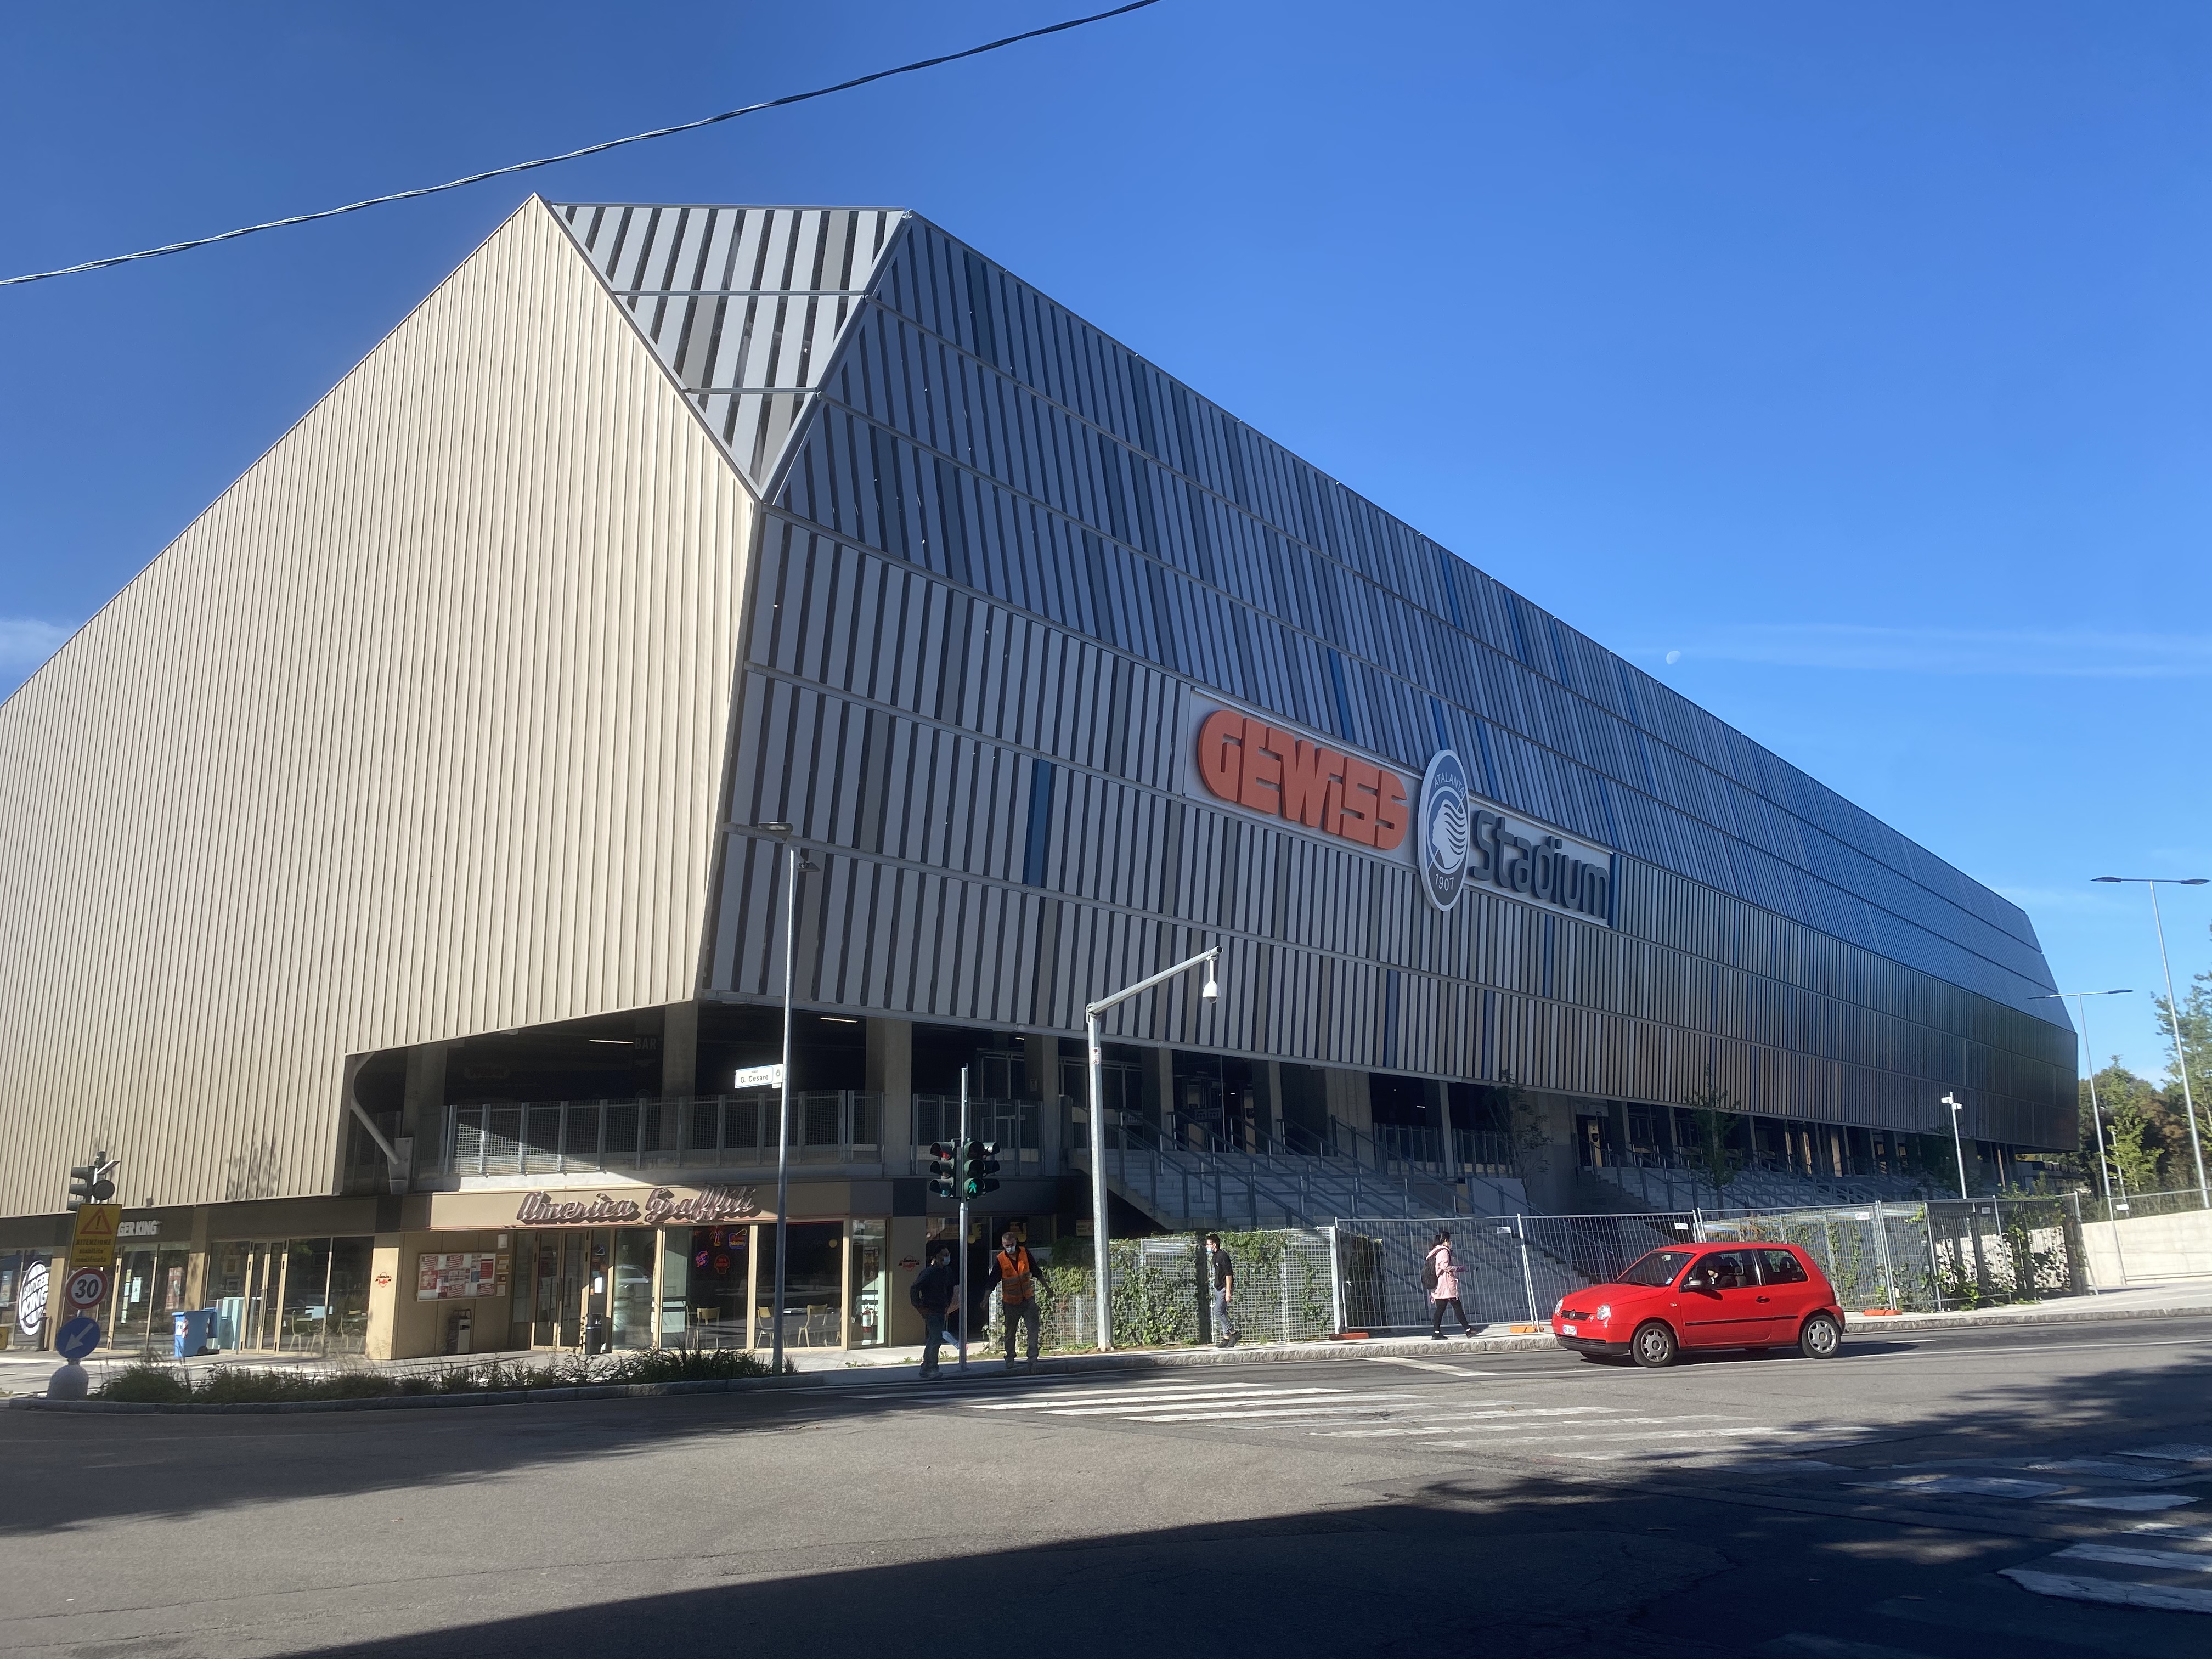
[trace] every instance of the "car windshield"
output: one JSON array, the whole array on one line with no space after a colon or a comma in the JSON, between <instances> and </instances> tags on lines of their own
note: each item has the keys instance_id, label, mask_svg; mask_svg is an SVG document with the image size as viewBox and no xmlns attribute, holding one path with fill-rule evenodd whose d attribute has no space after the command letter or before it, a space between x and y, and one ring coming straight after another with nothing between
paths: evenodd
<instances>
[{"instance_id":1,"label":"car windshield","mask_svg":"<svg viewBox=\"0 0 2212 1659\"><path fill-rule=\"evenodd\" d=\"M1692 1251L1662 1249L1652 1252L1642 1258L1620 1275L1616 1282L1626 1285L1650 1287L1663 1287L1670 1284L1692 1258Z\"/></svg>"}]
</instances>

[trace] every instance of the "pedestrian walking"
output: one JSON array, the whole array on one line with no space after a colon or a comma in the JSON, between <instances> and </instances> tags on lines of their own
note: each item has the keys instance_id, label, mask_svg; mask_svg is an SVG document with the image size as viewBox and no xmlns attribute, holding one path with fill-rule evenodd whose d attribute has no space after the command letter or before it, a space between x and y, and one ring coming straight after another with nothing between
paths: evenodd
<instances>
[{"instance_id":1,"label":"pedestrian walking","mask_svg":"<svg viewBox=\"0 0 2212 1659\"><path fill-rule=\"evenodd\" d=\"M1008 1370L1015 1364L1018 1330L1025 1326L1027 1334L1026 1369L1034 1371L1040 1344L1041 1316L1036 1293L1039 1285L1049 1295L1053 1287L1016 1230L1009 1226L1002 1234L1000 1249L994 1253L985 1286L986 1294L994 1286L1000 1291Z\"/></svg>"},{"instance_id":2,"label":"pedestrian walking","mask_svg":"<svg viewBox=\"0 0 2212 1659\"><path fill-rule=\"evenodd\" d=\"M1231 1310L1236 1273L1232 1259L1223 1247L1219 1233L1207 1233L1204 1241L1207 1254L1208 1282L1211 1288L1211 1309L1215 1345L1224 1348L1234 1346L1242 1337L1233 1325Z\"/></svg>"},{"instance_id":3,"label":"pedestrian walking","mask_svg":"<svg viewBox=\"0 0 2212 1659\"><path fill-rule=\"evenodd\" d=\"M908 1292L911 1304L922 1315L924 1324L924 1352L919 1374L924 1380L939 1376L939 1350L945 1338L949 1310L957 1296L957 1277L953 1268L951 1247L941 1241L928 1247L927 1265L917 1274Z\"/></svg>"},{"instance_id":4,"label":"pedestrian walking","mask_svg":"<svg viewBox=\"0 0 2212 1659\"><path fill-rule=\"evenodd\" d=\"M1462 1307L1458 1278L1459 1267L1448 1229L1439 1229L1425 1258L1422 1278L1431 1300L1432 1313L1432 1340L1444 1340L1443 1322L1447 1308L1457 1316L1464 1335L1473 1335L1472 1328Z\"/></svg>"}]
</instances>

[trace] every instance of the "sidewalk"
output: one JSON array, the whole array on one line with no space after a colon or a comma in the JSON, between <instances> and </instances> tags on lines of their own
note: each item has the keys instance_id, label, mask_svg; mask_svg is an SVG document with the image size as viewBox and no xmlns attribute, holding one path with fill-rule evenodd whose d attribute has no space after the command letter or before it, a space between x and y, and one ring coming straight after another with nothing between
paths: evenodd
<instances>
[{"instance_id":1,"label":"sidewalk","mask_svg":"<svg viewBox=\"0 0 2212 1659\"><path fill-rule=\"evenodd\" d=\"M1354 1358L1435 1358L1474 1353L1556 1351L1549 1329L1495 1322L1470 1337L1453 1336L1440 1343L1418 1334L1237 1346L1053 1353L1040 1360L1039 1371L1064 1374L1105 1370L1154 1370L1260 1363L1326 1361ZM2014 1327L2142 1320L2212 1314L2212 1279L2197 1279L2032 1304L2016 1304L1979 1310L1875 1316L1846 1311L1847 1330L1866 1337L1898 1331ZM563 1356L541 1352L425 1358L370 1366L362 1362L257 1353L204 1356L182 1363L188 1370L203 1370L216 1365L323 1371L352 1366L382 1371L417 1372L497 1361L514 1366L545 1365ZM801 1386L817 1385L844 1377L890 1379L890 1374L918 1369L921 1350L915 1346L863 1350L787 1350ZM24 1396L40 1393L60 1361L52 1353L0 1351L0 1394ZM971 1352L971 1371L984 1377L1001 1373L1004 1361L997 1353L980 1347ZM136 1356L101 1352L87 1362L96 1387L103 1371L131 1364ZM948 1374L955 1369L954 1353L948 1347L942 1358Z\"/></svg>"}]
</instances>

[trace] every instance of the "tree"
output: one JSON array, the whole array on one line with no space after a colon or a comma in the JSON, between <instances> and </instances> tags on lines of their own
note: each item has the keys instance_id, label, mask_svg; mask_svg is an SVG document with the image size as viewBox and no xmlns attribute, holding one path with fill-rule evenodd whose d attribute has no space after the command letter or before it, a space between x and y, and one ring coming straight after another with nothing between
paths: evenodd
<instances>
[{"instance_id":1,"label":"tree","mask_svg":"<svg viewBox=\"0 0 2212 1659\"><path fill-rule=\"evenodd\" d=\"M1701 1172L1713 1189L1716 1209L1722 1206L1725 1189L1735 1182L1744 1166L1745 1154L1732 1143L1745 1114L1735 1097L1713 1085L1709 1067L1705 1088L1688 1096L1684 1103L1692 1111L1696 1133L1695 1153Z\"/></svg>"},{"instance_id":2,"label":"tree","mask_svg":"<svg viewBox=\"0 0 2212 1659\"><path fill-rule=\"evenodd\" d=\"M2162 1036L2171 1043L2178 1023L2183 1053L2169 1056L2162 1103L2177 1133L2170 1138L2168 1164L2164 1172L2168 1184L2193 1187L2197 1179L2195 1158L2190 1142L2183 1085L2183 1064L2185 1058L2189 1091L2194 1095L2197 1133L2204 1145L2209 1167L2212 1167L2212 970L2194 975L2182 1000L2178 1018L2166 998L2154 996Z\"/></svg>"},{"instance_id":3,"label":"tree","mask_svg":"<svg viewBox=\"0 0 2212 1659\"><path fill-rule=\"evenodd\" d=\"M2172 1177L2176 1148L2186 1162L2186 1131L2179 1115L2152 1083L2127 1069L2116 1054L2095 1077L2096 1100L2103 1115L2107 1166L2116 1190L2138 1193L2160 1189ZM2086 1079L2081 1088L2082 1138L2085 1166L2094 1172L2096 1138L2090 1122L2089 1091Z\"/></svg>"}]
</instances>

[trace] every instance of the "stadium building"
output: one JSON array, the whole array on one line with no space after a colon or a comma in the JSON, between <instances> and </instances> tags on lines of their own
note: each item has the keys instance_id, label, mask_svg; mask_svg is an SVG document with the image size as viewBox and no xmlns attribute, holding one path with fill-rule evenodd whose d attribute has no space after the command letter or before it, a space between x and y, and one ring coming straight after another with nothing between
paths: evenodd
<instances>
[{"instance_id":1,"label":"stadium building","mask_svg":"<svg viewBox=\"0 0 2212 1659\"><path fill-rule=\"evenodd\" d=\"M1005 1168L988 1207L1042 1242L1088 1231L1084 1005L1218 945L1218 1002L1189 975L1111 1013L1103 1069L1115 1230L1392 1213L1678 1209L1697 1200L1692 1149L1718 1122L1745 1173L1726 1197L1899 1194L1952 1170L1951 1093L1974 1177L2001 1180L2018 1153L2074 1145L2075 1049L2032 927L2018 908L1255 431L923 219L897 210L552 204L532 198L0 708L0 1310L21 1345L51 1333L68 1170L100 1151L118 1160L125 1252L105 1317L116 1343L166 1346L171 1310L214 1306L228 1346L392 1357L541 1346L883 1343L908 1337L904 1280L949 1207L927 1192L927 1146L955 1128L961 1073ZM772 1307L776 1097L734 1079L781 1053L786 855L775 822L815 868L798 881L788 1296Z\"/></svg>"}]
</instances>

